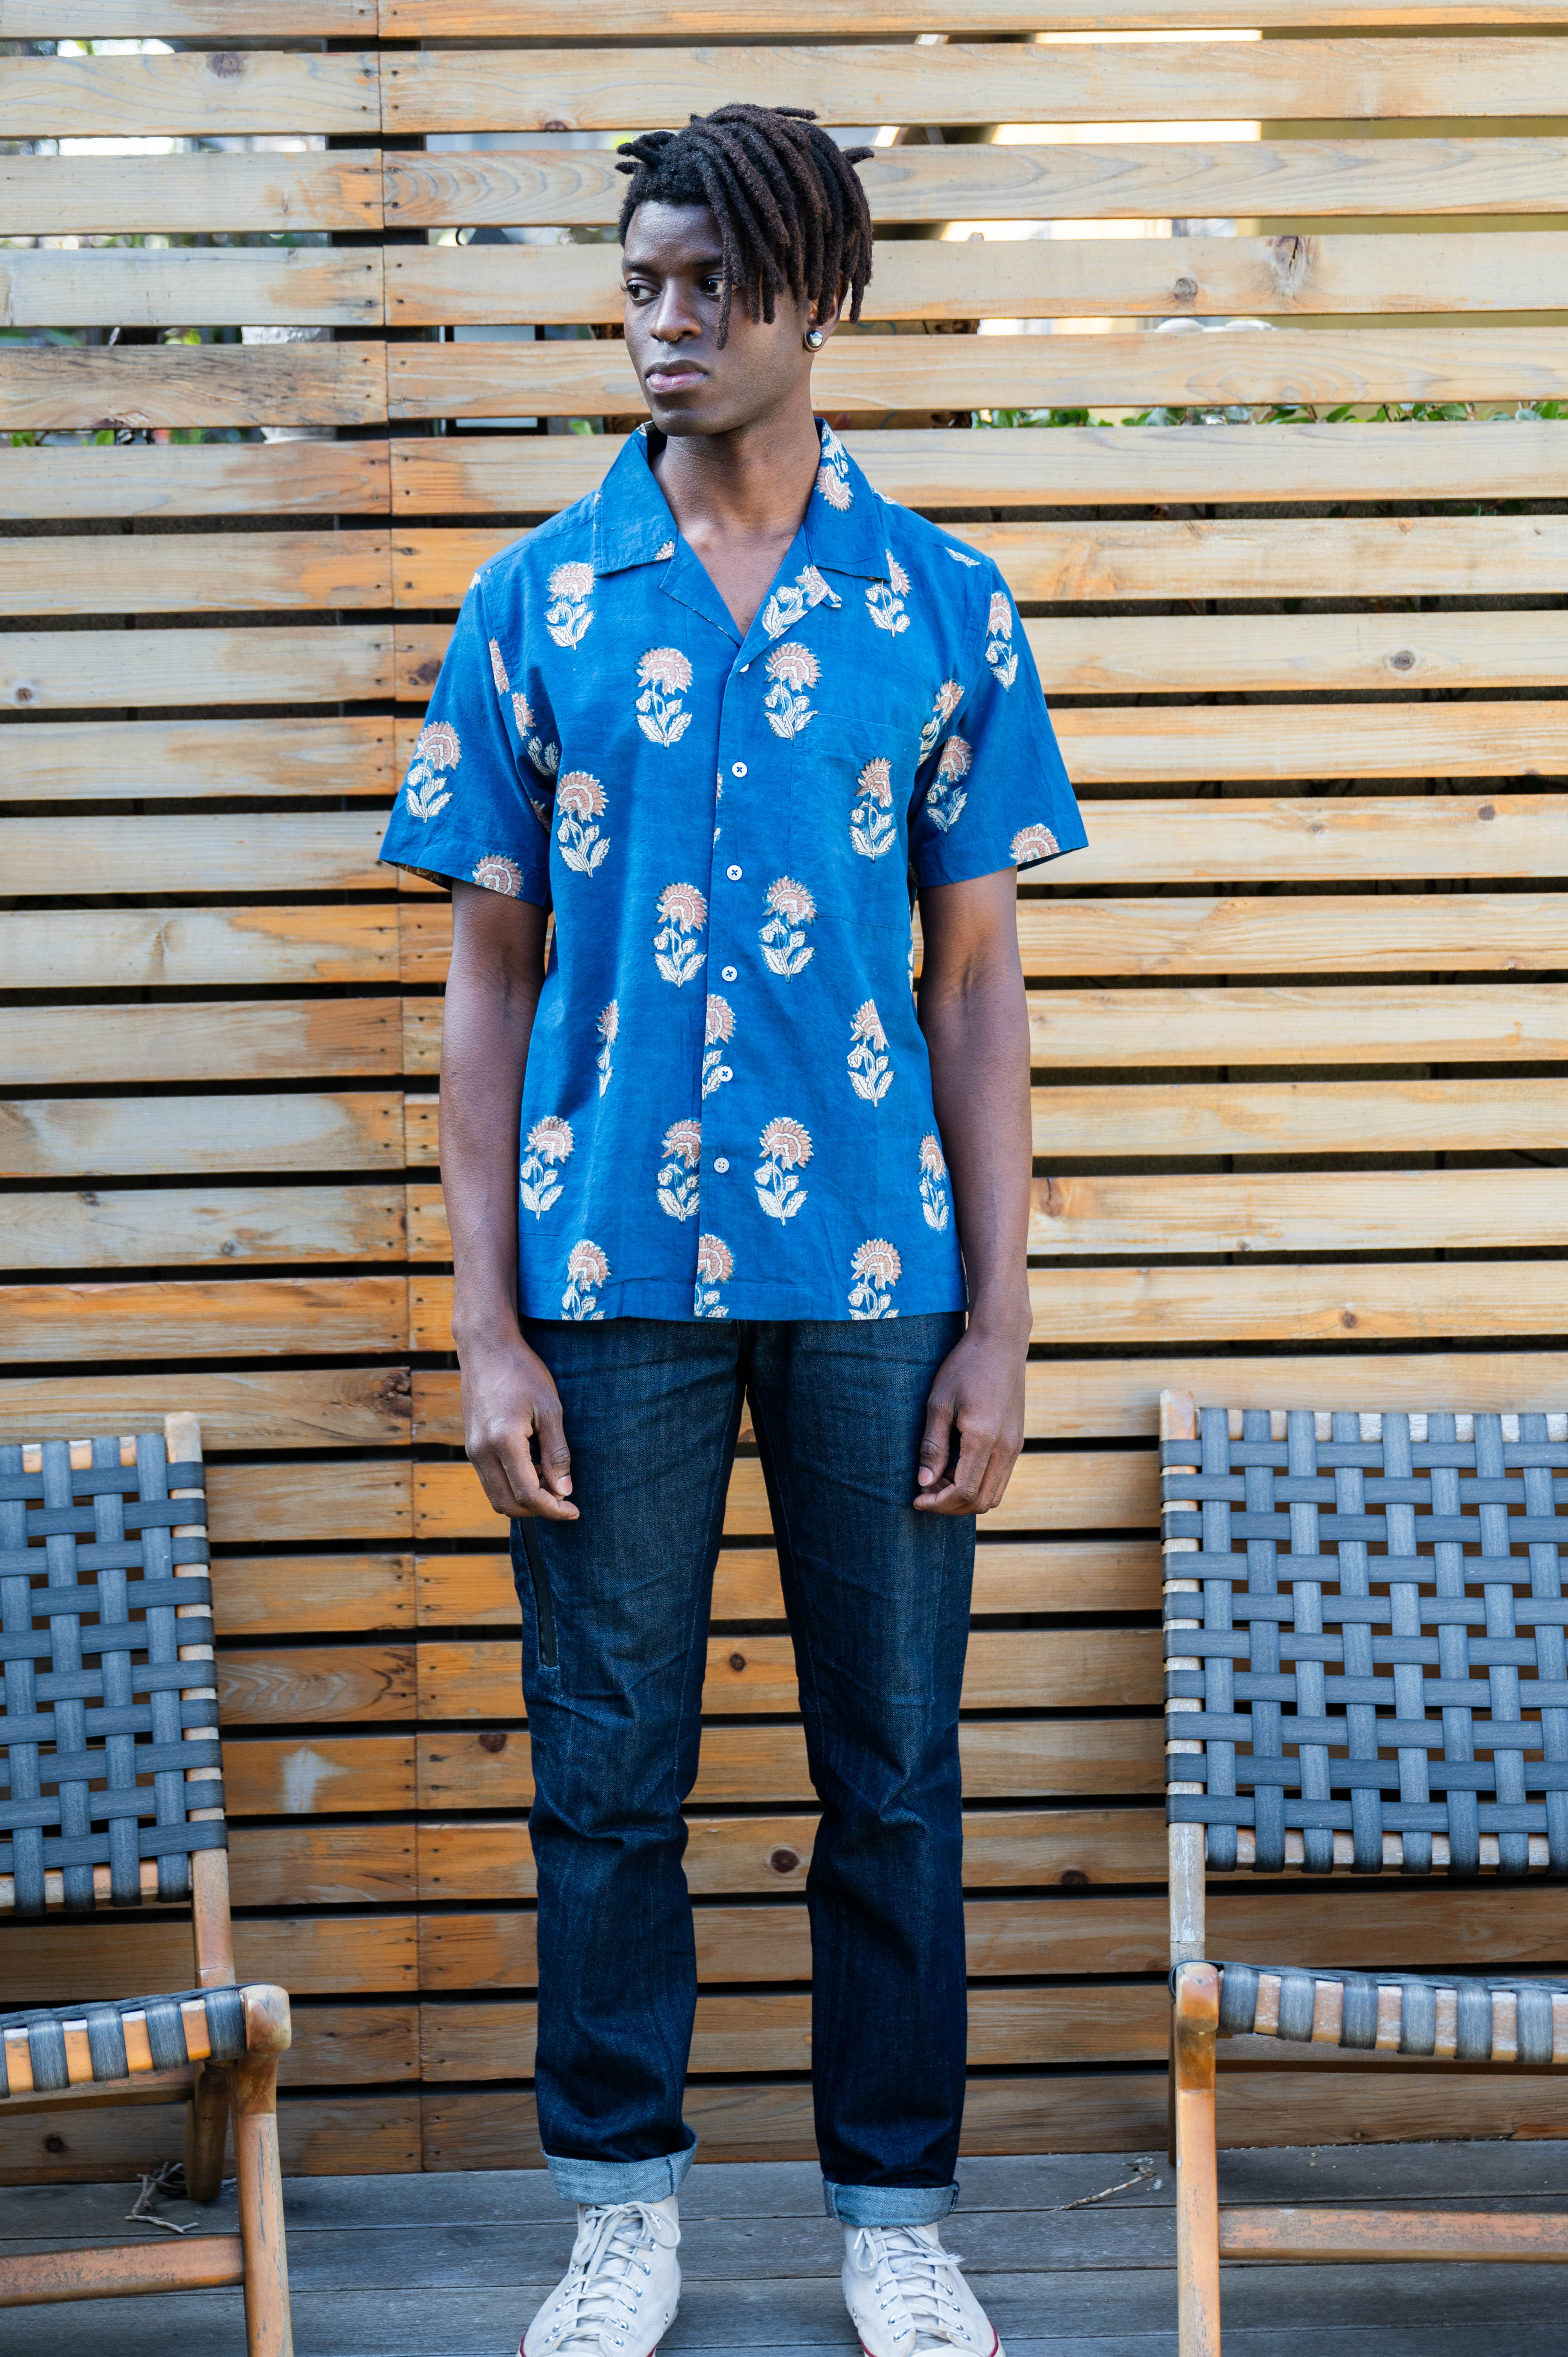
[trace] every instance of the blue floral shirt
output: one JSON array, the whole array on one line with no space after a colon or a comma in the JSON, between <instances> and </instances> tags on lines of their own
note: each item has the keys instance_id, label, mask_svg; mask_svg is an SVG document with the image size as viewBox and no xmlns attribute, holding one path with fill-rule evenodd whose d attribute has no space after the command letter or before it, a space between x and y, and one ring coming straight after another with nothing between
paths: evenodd
<instances>
[{"instance_id":1,"label":"blue floral shirt","mask_svg":"<svg viewBox=\"0 0 1568 2357\"><path fill-rule=\"evenodd\" d=\"M964 1277L926 1049L912 999L912 891L1046 861L1087 841L1015 606L993 565L940 529L879 496L825 427L816 490L769 594L743 639L701 562L680 536L639 433L598 490L484 565L468 592L381 856L437 879L458 878L553 909L553 944L528 1055L520 1142L520 1296L525 1316L863 1319L963 1308Z\"/></svg>"}]
</instances>

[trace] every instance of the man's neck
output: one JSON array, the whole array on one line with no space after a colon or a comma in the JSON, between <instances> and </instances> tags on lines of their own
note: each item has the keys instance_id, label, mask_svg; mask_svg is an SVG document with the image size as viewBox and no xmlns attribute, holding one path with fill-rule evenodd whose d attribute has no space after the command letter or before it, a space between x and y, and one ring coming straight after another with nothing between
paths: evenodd
<instances>
[{"instance_id":1,"label":"man's neck","mask_svg":"<svg viewBox=\"0 0 1568 2357\"><path fill-rule=\"evenodd\" d=\"M749 542L787 548L803 520L821 461L817 428L809 404L791 404L786 412L725 434L665 438L651 458L652 468L683 536L699 551L704 544Z\"/></svg>"}]
</instances>

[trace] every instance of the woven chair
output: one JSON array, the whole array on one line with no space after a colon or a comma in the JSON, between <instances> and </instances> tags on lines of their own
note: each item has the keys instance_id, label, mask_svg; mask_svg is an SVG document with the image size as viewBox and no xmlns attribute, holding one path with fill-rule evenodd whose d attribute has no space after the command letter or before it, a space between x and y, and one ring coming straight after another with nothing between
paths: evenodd
<instances>
[{"instance_id":1,"label":"woven chair","mask_svg":"<svg viewBox=\"0 0 1568 2357\"><path fill-rule=\"evenodd\" d=\"M292 2357L275 2108L276 2067L290 2037L288 1996L274 1985L234 1986L199 1434L195 1417L171 1416L161 1434L0 1448L0 1654L5 1678L0 1729L0 1908L24 1918L139 1906L145 1900L191 1906L197 1986L174 1995L67 2004L0 2015L0 2113L190 2093L184 2167L192 2201L216 2199L232 2109L241 2234L0 2258L0 2307L243 2283L249 2357Z\"/></svg>"},{"instance_id":2,"label":"woven chair","mask_svg":"<svg viewBox=\"0 0 1568 2357\"><path fill-rule=\"evenodd\" d=\"M1543 1415L1367 1415L1196 1408L1188 1394L1162 1396L1171 1953L1181 2357L1219 2357L1220 2259L1568 2261L1568 2218L1352 2210L1219 2209L1216 2179L1216 2040L1238 2034L1332 2049L1544 2072L1568 2065L1568 1981L1255 1966L1209 1958L1205 1935L1205 1874L1285 1872L1568 1878L1568 1606L1561 1550L1568 1544L1568 1419Z\"/></svg>"}]
</instances>

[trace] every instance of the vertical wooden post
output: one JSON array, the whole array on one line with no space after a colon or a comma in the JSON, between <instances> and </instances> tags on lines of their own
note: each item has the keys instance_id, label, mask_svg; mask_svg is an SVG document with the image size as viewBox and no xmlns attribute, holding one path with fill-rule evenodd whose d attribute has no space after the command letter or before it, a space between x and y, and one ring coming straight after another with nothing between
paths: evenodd
<instances>
[{"instance_id":1,"label":"vertical wooden post","mask_svg":"<svg viewBox=\"0 0 1568 2357\"><path fill-rule=\"evenodd\" d=\"M244 2261L243 2287L248 2357L293 2357L275 2101L276 2051L250 2054L234 2068L234 2135L241 2233Z\"/></svg>"},{"instance_id":2,"label":"vertical wooden post","mask_svg":"<svg viewBox=\"0 0 1568 2357\"><path fill-rule=\"evenodd\" d=\"M1183 1964L1175 1974L1175 2054L1179 2357L1220 2357L1220 2328L1215 2087L1220 1975L1209 1964Z\"/></svg>"},{"instance_id":3,"label":"vertical wooden post","mask_svg":"<svg viewBox=\"0 0 1568 2357\"><path fill-rule=\"evenodd\" d=\"M223 2066L199 2062L195 2069L192 2095L186 2117L184 2167L187 2196L194 2203L204 2204L217 2200L221 2189L223 2158L228 2134L231 2094L229 2070Z\"/></svg>"}]
</instances>

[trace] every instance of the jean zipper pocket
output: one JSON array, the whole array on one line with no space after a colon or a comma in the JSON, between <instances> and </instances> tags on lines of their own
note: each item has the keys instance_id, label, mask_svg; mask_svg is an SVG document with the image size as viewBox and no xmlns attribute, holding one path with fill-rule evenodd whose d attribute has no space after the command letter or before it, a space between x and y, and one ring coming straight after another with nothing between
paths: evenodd
<instances>
[{"instance_id":1,"label":"jean zipper pocket","mask_svg":"<svg viewBox=\"0 0 1568 2357\"><path fill-rule=\"evenodd\" d=\"M556 1634L553 1609L547 1572L536 1530L531 1518L520 1517L519 1523L522 1544L530 1572L535 1605L542 1666L555 1668L558 1664Z\"/></svg>"}]
</instances>

